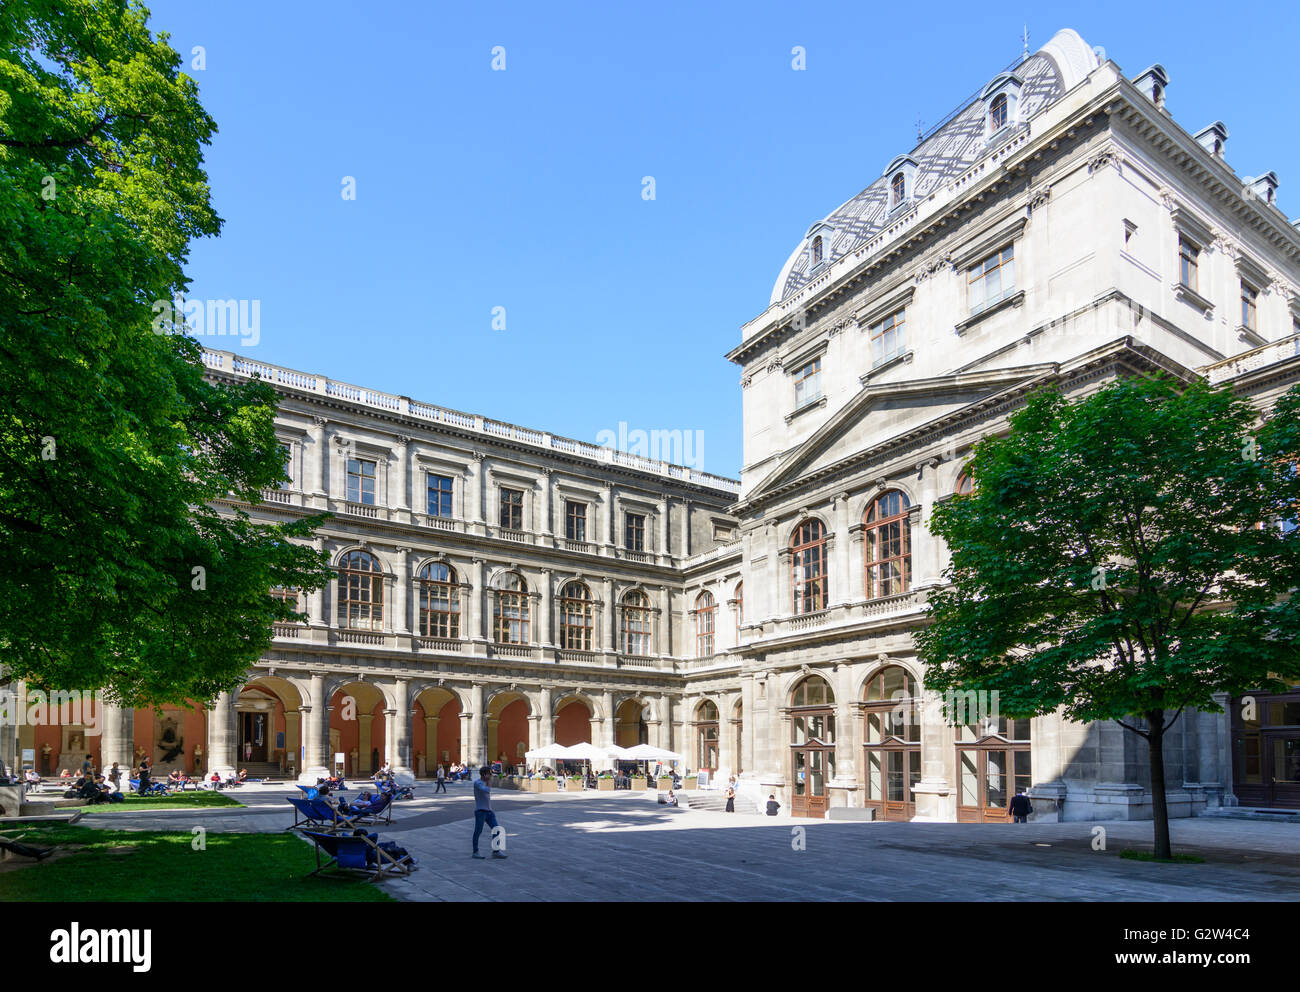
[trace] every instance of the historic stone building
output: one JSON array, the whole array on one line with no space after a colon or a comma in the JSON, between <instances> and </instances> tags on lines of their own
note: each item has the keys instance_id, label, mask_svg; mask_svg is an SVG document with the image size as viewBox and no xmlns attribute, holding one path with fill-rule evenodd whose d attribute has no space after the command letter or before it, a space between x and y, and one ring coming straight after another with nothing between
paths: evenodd
<instances>
[{"instance_id":1,"label":"historic stone building","mask_svg":"<svg viewBox=\"0 0 1300 992\"><path fill-rule=\"evenodd\" d=\"M1276 175L1242 178L1227 165L1223 123L1188 132L1167 111L1168 76L1158 64L1132 79L1068 29L999 74L858 194L811 226L780 271L769 303L727 357L742 369L744 462L741 483L215 351L207 354L212 377L263 376L283 393L279 428L293 482L251 511L269 519L326 508L337 514L319 533L340 578L301 603L309 622L283 625L244 689L197 713L108 713L99 757L129 762L135 751L211 769L261 762L314 780L341 753L351 775L387 760L420 775L453 760L519 759L526 749L551 742L656 743L686 753L690 767L741 772L744 791L814 816L833 806L871 807L881 819L1000 820L1016 786L1030 787L1039 816L1075 819L1149 817L1144 747L1116 724L1076 725L1054 716L947 726L926 689L912 639L948 558L926 527L934 505L967 485L961 469L976 440L1001 430L1030 391L1051 383L1078 397L1118 376L1159 372L1231 383L1264 409L1300 375L1300 233L1276 207ZM1300 692L1273 700L1254 725L1200 712L1181 717L1166 745L1172 814L1185 816L1219 804L1300 805ZM68 747L77 728L25 728L23 744Z\"/></svg>"}]
</instances>

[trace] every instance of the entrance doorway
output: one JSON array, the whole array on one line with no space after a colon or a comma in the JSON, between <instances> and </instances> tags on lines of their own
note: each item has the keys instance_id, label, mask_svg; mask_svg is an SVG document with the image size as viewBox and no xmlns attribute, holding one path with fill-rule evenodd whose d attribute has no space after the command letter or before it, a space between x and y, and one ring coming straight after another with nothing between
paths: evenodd
<instances>
[{"instance_id":1,"label":"entrance doorway","mask_svg":"<svg viewBox=\"0 0 1300 992\"><path fill-rule=\"evenodd\" d=\"M239 712L239 736L238 759L241 763L248 762L267 762L268 714L261 712L246 712Z\"/></svg>"},{"instance_id":2,"label":"entrance doorway","mask_svg":"<svg viewBox=\"0 0 1300 992\"><path fill-rule=\"evenodd\" d=\"M905 669L897 666L890 666L883 669L867 683L864 693L864 723L865 771L864 808L874 808L877 820L910 821L916 814L914 788L921 778L920 725L916 682Z\"/></svg>"},{"instance_id":3,"label":"entrance doorway","mask_svg":"<svg viewBox=\"0 0 1300 992\"><path fill-rule=\"evenodd\" d=\"M1232 701L1233 733L1234 792L1242 805L1256 807L1300 809L1300 686L1295 691L1281 694L1258 693Z\"/></svg>"},{"instance_id":4,"label":"entrance doorway","mask_svg":"<svg viewBox=\"0 0 1300 992\"><path fill-rule=\"evenodd\" d=\"M790 713L792 732L791 760L792 764L792 815L804 817L823 817L827 808L827 782L835 776L835 730L834 695L828 683L819 676L810 675L796 686L792 695Z\"/></svg>"},{"instance_id":5,"label":"entrance doorway","mask_svg":"<svg viewBox=\"0 0 1300 992\"><path fill-rule=\"evenodd\" d=\"M1032 772L1030 742L1030 721L997 718L978 725L966 725L959 728L959 736L971 740L982 730L984 735L969 743L959 743L957 750L959 786L957 816L958 822L1007 822L1010 818L1008 807L1011 798L1019 790L1028 790L1032 784Z\"/></svg>"}]
</instances>

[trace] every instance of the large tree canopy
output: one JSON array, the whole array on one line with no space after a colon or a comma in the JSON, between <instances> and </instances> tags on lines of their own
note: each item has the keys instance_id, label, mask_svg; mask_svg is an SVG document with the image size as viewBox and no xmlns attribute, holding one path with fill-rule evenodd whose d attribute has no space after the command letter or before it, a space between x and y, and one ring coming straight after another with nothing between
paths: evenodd
<instances>
[{"instance_id":1,"label":"large tree canopy","mask_svg":"<svg viewBox=\"0 0 1300 992\"><path fill-rule=\"evenodd\" d=\"M918 635L930 688L996 691L1002 715L1022 717L1058 710L1075 721L1116 720L1147 739L1151 751L1158 854L1169 854L1161 744L1164 732L1185 708L1219 711L1213 695L1271 688L1300 676L1300 539L1293 526L1300 495L1295 463L1300 447L1300 389L1284 395L1262 425L1254 408L1225 389L1161 378L1120 379L1081 401L1070 402L1054 391L1037 392L1012 419L1009 435L982 440L969 467L974 490L936 506L930 528L951 547L950 585L931 596L931 623Z\"/></svg>"},{"instance_id":2,"label":"large tree canopy","mask_svg":"<svg viewBox=\"0 0 1300 992\"><path fill-rule=\"evenodd\" d=\"M118 0L7 0L0 8L0 469L0 656L8 676L59 689L106 687L133 705L206 698L234 685L269 643L272 620L292 616L291 607L267 595L277 585L315 588L329 577L322 556L304 544L317 520L275 526L255 523L242 513L217 514L210 501L232 496L251 502L284 478L282 455L274 430L275 392L260 382L225 387L205 381L200 347L188 336L153 333L154 304L185 291L184 265L191 239L220 232L202 165L202 149L216 129L164 34L150 36L144 8Z\"/></svg>"}]
</instances>

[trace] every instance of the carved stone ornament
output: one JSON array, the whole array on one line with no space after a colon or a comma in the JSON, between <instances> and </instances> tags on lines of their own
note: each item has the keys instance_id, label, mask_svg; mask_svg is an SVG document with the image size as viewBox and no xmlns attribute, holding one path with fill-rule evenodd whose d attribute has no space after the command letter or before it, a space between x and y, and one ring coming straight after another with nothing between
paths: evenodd
<instances>
[{"instance_id":1,"label":"carved stone ornament","mask_svg":"<svg viewBox=\"0 0 1300 992\"><path fill-rule=\"evenodd\" d=\"M922 263L915 276L915 280L918 284L926 280L944 268L951 265L951 252L945 252Z\"/></svg>"},{"instance_id":2,"label":"carved stone ornament","mask_svg":"<svg viewBox=\"0 0 1300 992\"><path fill-rule=\"evenodd\" d=\"M767 364L766 371L769 373L783 369L783 363L781 357L775 357Z\"/></svg>"},{"instance_id":3,"label":"carved stone ornament","mask_svg":"<svg viewBox=\"0 0 1300 992\"><path fill-rule=\"evenodd\" d=\"M1095 152L1088 161L1089 173L1095 173L1106 167L1113 167L1120 172L1124 159L1120 152L1114 147L1108 145Z\"/></svg>"},{"instance_id":4,"label":"carved stone ornament","mask_svg":"<svg viewBox=\"0 0 1300 992\"><path fill-rule=\"evenodd\" d=\"M1029 209L1031 213L1038 210L1042 207L1050 200L1051 192L1051 186L1039 186L1041 187L1031 188L1029 192L1028 203Z\"/></svg>"},{"instance_id":5,"label":"carved stone ornament","mask_svg":"<svg viewBox=\"0 0 1300 992\"><path fill-rule=\"evenodd\" d=\"M751 385L753 377L752 373L743 376L740 381L741 388L747 388Z\"/></svg>"}]
</instances>

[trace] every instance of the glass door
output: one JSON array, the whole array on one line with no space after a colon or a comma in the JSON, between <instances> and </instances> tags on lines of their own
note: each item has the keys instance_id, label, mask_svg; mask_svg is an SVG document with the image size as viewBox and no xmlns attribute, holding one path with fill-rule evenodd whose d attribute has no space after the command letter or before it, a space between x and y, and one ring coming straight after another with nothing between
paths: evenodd
<instances>
[{"instance_id":1,"label":"glass door","mask_svg":"<svg viewBox=\"0 0 1300 992\"><path fill-rule=\"evenodd\" d=\"M833 752L825 749L806 748L793 750L793 790L792 815L822 818L827 807L826 781L833 776Z\"/></svg>"}]
</instances>

